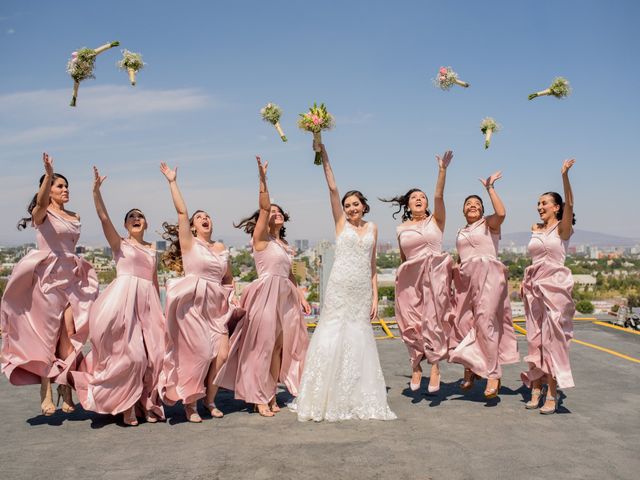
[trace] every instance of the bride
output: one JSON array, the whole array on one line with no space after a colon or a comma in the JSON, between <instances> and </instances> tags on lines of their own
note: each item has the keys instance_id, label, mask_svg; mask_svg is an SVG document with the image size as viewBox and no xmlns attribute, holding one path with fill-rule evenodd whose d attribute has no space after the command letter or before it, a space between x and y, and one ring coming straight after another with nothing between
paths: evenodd
<instances>
[{"instance_id":1,"label":"bride","mask_svg":"<svg viewBox=\"0 0 640 480\"><path fill-rule=\"evenodd\" d=\"M337 421L352 419L368 419L391 420L397 418L387 404L386 387L370 322L377 316L377 281L375 252L377 229L373 223L363 221L363 216L370 210L365 197L358 191L347 191L341 202L325 147L321 145L324 172L328 186L336 231L335 259L328 283L321 316L311 340L304 367L299 395L290 407L297 412L298 420Z\"/></svg>"}]
</instances>

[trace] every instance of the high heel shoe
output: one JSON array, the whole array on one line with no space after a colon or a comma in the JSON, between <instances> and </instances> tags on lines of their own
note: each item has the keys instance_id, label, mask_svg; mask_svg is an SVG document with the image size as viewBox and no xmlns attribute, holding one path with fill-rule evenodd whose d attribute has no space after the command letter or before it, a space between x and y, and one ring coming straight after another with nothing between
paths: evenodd
<instances>
[{"instance_id":1,"label":"high heel shoe","mask_svg":"<svg viewBox=\"0 0 640 480\"><path fill-rule=\"evenodd\" d=\"M427 389L429 393L435 393L439 391L440 389L440 385L441 375L439 369L438 370L437 376L433 376L433 369L432 369L429 381L428 387ZM432 384L432 381L435 377L437 380L437 384Z\"/></svg>"},{"instance_id":2,"label":"high heel shoe","mask_svg":"<svg viewBox=\"0 0 640 480\"><path fill-rule=\"evenodd\" d=\"M188 421L192 423L202 423L202 419L198 413L197 410L197 404L188 404L184 405L185 414Z\"/></svg>"},{"instance_id":3,"label":"high heel shoe","mask_svg":"<svg viewBox=\"0 0 640 480\"><path fill-rule=\"evenodd\" d=\"M543 415L548 415L553 414L557 412L559 397L558 393L555 394L557 395L550 397L547 394L547 397L545 401L545 405L552 397L553 401L553 407L551 408L543 406L540 410L539 413Z\"/></svg>"},{"instance_id":4,"label":"high heel shoe","mask_svg":"<svg viewBox=\"0 0 640 480\"><path fill-rule=\"evenodd\" d=\"M277 401L274 396L274 399L268 404L269 408L273 413L277 413L281 411L280 407L277 403Z\"/></svg>"},{"instance_id":5,"label":"high heel shoe","mask_svg":"<svg viewBox=\"0 0 640 480\"><path fill-rule=\"evenodd\" d=\"M499 391L501 387L501 379L498 379L498 383L496 388L494 389L485 389L484 393L485 399L492 399L497 397L499 393Z\"/></svg>"},{"instance_id":6,"label":"high heel shoe","mask_svg":"<svg viewBox=\"0 0 640 480\"><path fill-rule=\"evenodd\" d=\"M461 383L460 385L460 389L464 391L468 391L471 390L474 384L475 380L479 377L469 369L465 369L465 377Z\"/></svg>"},{"instance_id":7,"label":"high heel shoe","mask_svg":"<svg viewBox=\"0 0 640 480\"><path fill-rule=\"evenodd\" d=\"M139 423L135 414L135 407L133 407L122 413L123 415L123 423L127 426L138 426Z\"/></svg>"},{"instance_id":8,"label":"high heel shoe","mask_svg":"<svg viewBox=\"0 0 640 480\"><path fill-rule=\"evenodd\" d=\"M422 372L420 372L420 378L417 383L414 383L413 380L413 374L410 383L410 390L414 392L419 390L421 386L422 376Z\"/></svg>"},{"instance_id":9,"label":"high heel shoe","mask_svg":"<svg viewBox=\"0 0 640 480\"><path fill-rule=\"evenodd\" d=\"M272 417L275 415L270 409L267 405L262 404L258 405L259 404L254 404L253 411L254 413L258 413L261 415L259 416L268 417Z\"/></svg>"},{"instance_id":10,"label":"high heel shoe","mask_svg":"<svg viewBox=\"0 0 640 480\"><path fill-rule=\"evenodd\" d=\"M63 401L62 406L62 411L65 413L71 413L75 412L75 407L73 404L73 399L71 390L70 386L66 385L57 385L57 398L56 407L60 404L61 397Z\"/></svg>"},{"instance_id":11,"label":"high heel shoe","mask_svg":"<svg viewBox=\"0 0 640 480\"><path fill-rule=\"evenodd\" d=\"M535 409L539 408L542 400L546 393L546 385L536 391L532 387L531 395L531 399L525 405L525 409Z\"/></svg>"},{"instance_id":12,"label":"high heel shoe","mask_svg":"<svg viewBox=\"0 0 640 480\"><path fill-rule=\"evenodd\" d=\"M211 416L215 418L221 418L224 416L223 412L218 409L215 404L215 402L212 402L205 404L205 406L208 410Z\"/></svg>"},{"instance_id":13,"label":"high heel shoe","mask_svg":"<svg viewBox=\"0 0 640 480\"><path fill-rule=\"evenodd\" d=\"M41 401L41 413L45 416L51 416L56 412L56 407L51 400L52 394L50 385L41 385L40 393Z\"/></svg>"}]
</instances>

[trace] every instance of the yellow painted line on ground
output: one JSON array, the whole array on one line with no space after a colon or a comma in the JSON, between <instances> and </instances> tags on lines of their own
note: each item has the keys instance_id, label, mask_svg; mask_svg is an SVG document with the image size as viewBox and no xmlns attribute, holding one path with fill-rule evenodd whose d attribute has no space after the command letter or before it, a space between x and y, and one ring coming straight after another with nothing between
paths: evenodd
<instances>
[{"instance_id":1,"label":"yellow painted line on ground","mask_svg":"<svg viewBox=\"0 0 640 480\"><path fill-rule=\"evenodd\" d=\"M579 340L573 338L572 342L595 349L618 357L636 363L640 363L640 359L634 358L613 350L609 349L593 344ZM526 334L526 330L518 325L514 325L515 329L520 332Z\"/></svg>"},{"instance_id":2,"label":"yellow painted line on ground","mask_svg":"<svg viewBox=\"0 0 640 480\"><path fill-rule=\"evenodd\" d=\"M574 316L573 321L590 321L592 322L597 320L597 318L593 317L575 317ZM520 323L525 322L525 318L523 317L515 317L514 319L513 317L513 322L517 322Z\"/></svg>"},{"instance_id":3,"label":"yellow painted line on ground","mask_svg":"<svg viewBox=\"0 0 640 480\"><path fill-rule=\"evenodd\" d=\"M611 328L633 334L640 335L640 332L638 331L633 330L629 328L619 326L604 322L598 321L592 323L594 323L594 324Z\"/></svg>"}]
</instances>

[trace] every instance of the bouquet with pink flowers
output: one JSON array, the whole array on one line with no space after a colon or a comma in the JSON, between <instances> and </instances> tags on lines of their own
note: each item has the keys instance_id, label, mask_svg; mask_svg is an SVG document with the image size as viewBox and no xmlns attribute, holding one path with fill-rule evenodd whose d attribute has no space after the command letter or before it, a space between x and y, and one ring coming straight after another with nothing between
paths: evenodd
<instances>
[{"instance_id":1,"label":"bouquet with pink flowers","mask_svg":"<svg viewBox=\"0 0 640 480\"><path fill-rule=\"evenodd\" d=\"M531 100L540 96L546 96L548 95L553 96L559 99L567 97L571 92L571 88L569 84L568 80L562 77L556 77L553 81L549 88L542 91L533 93L528 96L528 99Z\"/></svg>"},{"instance_id":2,"label":"bouquet with pink flowers","mask_svg":"<svg viewBox=\"0 0 640 480\"><path fill-rule=\"evenodd\" d=\"M269 103L260 110L263 120L274 125L275 128L283 142L287 142L287 138L284 133L280 125L279 121L282 114L281 108L277 104Z\"/></svg>"},{"instance_id":3,"label":"bouquet with pink flowers","mask_svg":"<svg viewBox=\"0 0 640 480\"><path fill-rule=\"evenodd\" d=\"M462 87L467 88L470 86L469 83L463 81L458 78L458 74L450 67L446 67L442 66L444 67L440 67L437 78L433 80L435 85L443 90L448 90L454 85L458 85Z\"/></svg>"},{"instance_id":4,"label":"bouquet with pink flowers","mask_svg":"<svg viewBox=\"0 0 640 480\"><path fill-rule=\"evenodd\" d=\"M334 124L334 118L327 110L323 102L319 107L315 102L312 107L310 107L308 112L299 114L298 126L303 130L313 133L313 148L316 153L314 162L317 166L322 164L322 158L320 145L322 142L321 131L333 128Z\"/></svg>"},{"instance_id":5,"label":"bouquet with pink flowers","mask_svg":"<svg viewBox=\"0 0 640 480\"><path fill-rule=\"evenodd\" d=\"M485 149L488 149L490 145L491 137L493 133L499 131L501 127L493 118L489 117L485 117L481 122L480 128L482 133L485 135Z\"/></svg>"},{"instance_id":6,"label":"bouquet with pink flowers","mask_svg":"<svg viewBox=\"0 0 640 480\"><path fill-rule=\"evenodd\" d=\"M93 70L95 66L95 60L97 55L111 48L119 45L119 41L115 41L101 46L95 49L84 48L72 53L67 65L67 71L74 81L73 94L70 106L75 107L79 88L80 82L88 78L96 78L93 74Z\"/></svg>"}]
</instances>

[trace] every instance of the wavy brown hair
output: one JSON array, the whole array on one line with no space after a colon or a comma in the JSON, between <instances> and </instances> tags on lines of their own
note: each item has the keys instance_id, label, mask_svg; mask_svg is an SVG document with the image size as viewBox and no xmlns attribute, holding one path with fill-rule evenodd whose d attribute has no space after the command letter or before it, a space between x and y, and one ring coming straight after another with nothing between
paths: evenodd
<instances>
[{"instance_id":1,"label":"wavy brown hair","mask_svg":"<svg viewBox=\"0 0 640 480\"><path fill-rule=\"evenodd\" d=\"M184 274L181 246L179 240L179 228L178 224L171 224L165 221L162 225L164 231L161 234L162 238L170 242L168 248L163 254L161 260L166 267L181 275ZM193 220L196 214L205 211L201 210L196 210L189 219L190 227L193 227ZM196 235L195 231L191 229L194 238Z\"/></svg>"},{"instance_id":2,"label":"wavy brown hair","mask_svg":"<svg viewBox=\"0 0 640 480\"><path fill-rule=\"evenodd\" d=\"M249 216L240 220L237 224L235 223L233 224L235 228L238 228L244 231L248 234L252 236L259 216L260 210L257 210ZM284 211L282 207L272 202L271 206L275 206L280 212L284 218L284 222L288 222L290 218L289 214ZM284 240L286 235L286 229L283 225L280 229L280 238Z\"/></svg>"},{"instance_id":3,"label":"wavy brown hair","mask_svg":"<svg viewBox=\"0 0 640 480\"><path fill-rule=\"evenodd\" d=\"M402 221L411 220L412 218L412 214L408 206L409 199L412 193L416 192L420 192L424 193L424 191L418 188L412 188L403 195L399 195L388 199L379 198L380 201L391 203L396 205L399 209L392 214L392 215L395 220L396 215L402 211ZM432 215L428 208L426 211L427 216ZM428 203L428 198L425 193L425 197L427 198L427 205Z\"/></svg>"}]
</instances>

